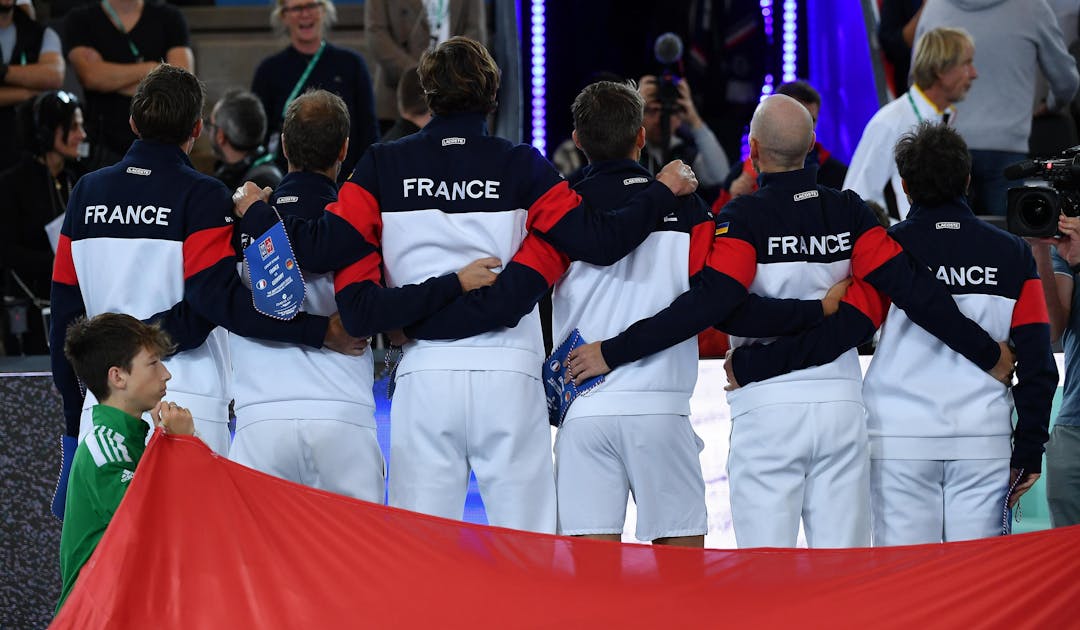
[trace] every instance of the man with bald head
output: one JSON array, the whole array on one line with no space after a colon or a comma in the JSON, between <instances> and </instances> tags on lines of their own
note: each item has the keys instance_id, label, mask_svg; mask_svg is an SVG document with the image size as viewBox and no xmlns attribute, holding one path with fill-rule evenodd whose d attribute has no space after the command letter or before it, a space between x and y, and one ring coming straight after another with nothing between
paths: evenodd
<instances>
[{"instance_id":1,"label":"man with bald head","mask_svg":"<svg viewBox=\"0 0 1080 630\"><path fill-rule=\"evenodd\" d=\"M638 359L685 339L724 319L750 292L774 298L820 299L836 282L855 277L837 313L817 325L831 327L842 317L843 330L812 345L791 347L782 357L735 352L731 362L734 376L728 397L733 419L728 464L733 523L739 547L792 547L796 541L801 518L810 547L861 547L870 543L869 454L858 357L847 343L850 336L869 339L884 315L884 304L870 286L891 297L913 320L998 379L1008 376L1013 355L959 311L942 285L903 252L857 195L817 185L815 166L803 167L805 157L815 141L812 118L804 106L790 97L776 94L762 102L751 121L750 152L763 187L730 202L716 218L715 238L700 282L655 316L641 320L616 337L580 348L568 360L575 380L584 379ZM758 329L775 326L773 332L730 330L735 349L782 333L780 322L759 322Z\"/></svg>"}]
</instances>

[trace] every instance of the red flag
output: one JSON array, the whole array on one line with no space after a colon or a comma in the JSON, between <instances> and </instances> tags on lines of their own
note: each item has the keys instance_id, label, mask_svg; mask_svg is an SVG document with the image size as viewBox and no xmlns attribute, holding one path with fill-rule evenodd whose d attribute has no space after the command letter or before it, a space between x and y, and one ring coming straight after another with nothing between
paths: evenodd
<instances>
[{"instance_id":1,"label":"red flag","mask_svg":"<svg viewBox=\"0 0 1080 630\"><path fill-rule=\"evenodd\" d=\"M528 533L445 520L349 499L270 477L221 458L195 439L158 434L152 439L124 501L54 624L53 628L233 628L478 627L795 627L863 628L1066 627L1075 623L1080 591L1080 527L960 543L874 549L822 550L786 549L736 550L690 550L591 541Z\"/></svg>"}]
</instances>

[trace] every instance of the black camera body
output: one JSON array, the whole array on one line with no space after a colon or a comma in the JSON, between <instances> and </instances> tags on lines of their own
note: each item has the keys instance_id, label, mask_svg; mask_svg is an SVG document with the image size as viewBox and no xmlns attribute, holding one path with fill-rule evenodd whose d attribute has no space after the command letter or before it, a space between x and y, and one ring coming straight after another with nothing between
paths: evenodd
<instances>
[{"instance_id":1,"label":"black camera body","mask_svg":"<svg viewBox=\"0 0 1080 630\"><path fill-rule=\"evenodd\" d=\"M670 115L677 112L679 96L678 85L681 80L679 76L668 70L664 70L658 78L658 88L657 95L663 109Z\"/></svg>"},{"instance_id":2,"label":"black camera body","mask_svg":"<svg viewBox=\"0 0 1080 630\"><path fill-rule=\"evenodd\" d=\"M1059 234L1057 228L1059 215L1080 216L1080 147L1074 147L1062 152L1065 157L1048 160L1028 160L1009 166L1005 171L1005 176L1010 179L1035 178L1046 181L1050 186L1018 187L1009 189L1007 200L1007 227L1010 232L1023 237L1051 237Z\"/></svg>"}]
</instances>

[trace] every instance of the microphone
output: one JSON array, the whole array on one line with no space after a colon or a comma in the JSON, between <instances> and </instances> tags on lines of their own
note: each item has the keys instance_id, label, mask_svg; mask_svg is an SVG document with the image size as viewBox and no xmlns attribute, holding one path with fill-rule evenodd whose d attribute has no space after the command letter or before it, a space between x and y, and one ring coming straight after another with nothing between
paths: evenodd
<instances>
[{"instance_id":1,"label":"microphone","mask_svg":"<svg viewBox=\"0 0 1080 630\"><path fill-rule=\"evenodd\" d=\"M668 65L675 64L681 60L683 53L683 42L679 36L672 32L668 32L659 36L656 40L654 46L654 53L656 58L661 64Z\"/></svg>"},{"instance_id":2,"label":"microphone","mask_svg":"<svg viewBox=\"0 0 1080 630\"><path fill-rule=\"evenodd\" d=\"M1012 180L1026 178L1036 174L1045 168L1044 163L1036 160L1025 160L1010 165L1005 168L1003 173L1006 178Z\"/></svg>"}]
</instances>

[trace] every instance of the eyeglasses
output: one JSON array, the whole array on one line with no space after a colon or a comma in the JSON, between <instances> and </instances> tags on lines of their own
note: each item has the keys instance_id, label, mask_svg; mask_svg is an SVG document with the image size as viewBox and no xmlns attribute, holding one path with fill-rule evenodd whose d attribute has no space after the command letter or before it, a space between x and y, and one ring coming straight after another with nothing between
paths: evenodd
<instances>
[{"instance_id":1,"label":"eyeglasses","mask_svg":"<svg viewBox=\"0 0 1080 630\"><path fill-rule=\"evenodd\" d=\"M297 5L290 7L282 7L281 13L286 14L292 13L299 14L305 11L316 11L323 6L322 2L311 2L303 4Z\"/></svg>"}]
</instances>

